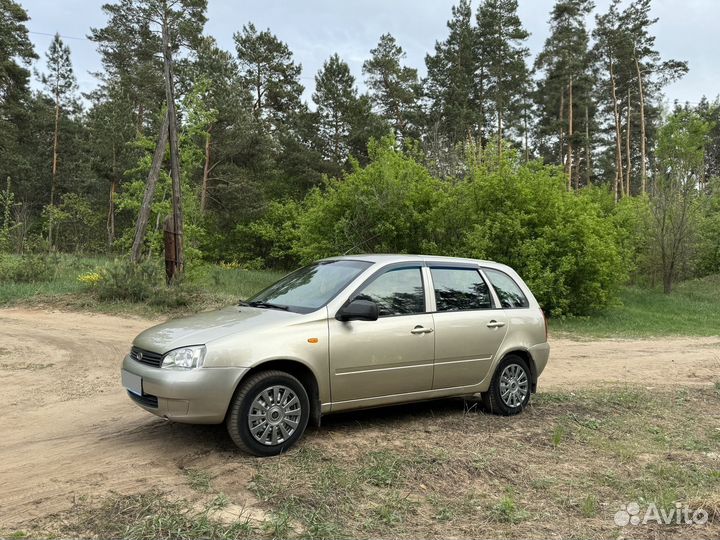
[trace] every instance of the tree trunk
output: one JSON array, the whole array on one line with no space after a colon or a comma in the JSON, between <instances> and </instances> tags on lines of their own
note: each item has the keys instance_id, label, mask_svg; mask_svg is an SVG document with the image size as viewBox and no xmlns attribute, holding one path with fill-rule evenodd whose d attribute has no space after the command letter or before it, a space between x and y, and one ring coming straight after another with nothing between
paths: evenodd
<instances>
[{"instance_id":1,"label":"tree trunk","mask_svg":"<svg viewBox=\"0 0 720 540\"><path fill-rule=\"evenodd\" d=\"M567 172L568 176L567 185L568 191L572 190L572 178L573 156L573 146L572 142L573 132L573 81L571 76L568 87L568 142L567 165Z\"/></svg>"},{"instance_id":2,"label":"tree trunk","mask_svg":"<svg viewBox=\"0 0 720 540\"><path fill-rule=\"evenodd\" d=\"M614 191L615 202L619 201L619 196L623 191L622 160L622 156L620 116L617 99L616 83L613 66L612 57L609 60L609 69L611 85L611 94L613 102L613 107L615 128L616 150L616 164L615 179L613 191Z\"/></svg>"},{"instance_id":3,"label":"tree trunk","mask_svg":"<svg viewBox=\"0 0 720 540\"><path fill-rule=\"evenodd\" d=\"M211 152L211 131L209 127L205 142L205 159L201 186L200 203L200 211L204 214L206 210L207 199L208 183L210 170Z\"/></svg>"},{"instance_id":4,"label":"tree trunk","mask_svg":"<svg viewBox=\"0 0 720 540\"><path fill-rule=\"evenodd\" d=\"M585 107L585 157L586 161L585 166L586 186L590 186L591 170L590 138L589 137L589 112L587 104Z\"/></svg>"},{"instance_id":5,"label":"tree trunk","mask_svg":"<svg viewBox=\"0 0 720 540\"><path fill-rule=\"evenodd\" d=\"M108 251L111 250L114 242L115 230L115 221L114 217L115 211L115 198L117 175L116 145L113 142L112 149L112 153L111 184L110 189L107 221L108 243Z\"/></svg>"},{"instance_id":6,"label":"tree trunk","mask_svg":"<svg viewBox=\"0 0 720 540\"><path fill-rule=\"evenodd\" d=\"M177 250L175 243L177 237L175 231L172 215L166 217L164 223L163 232L165 261L166 281L169 285L176 276L176 272L177 262L175 258Z\"/></svg>"},{"instance_id":7,"label":"tree trunk","mask_svg":"<svg viewBox=\"0 0 720 540\"><path fill-rule=\"evenodd\" d=\"M525 164L529 163L529 143L528 139L529 137L528 118L527 103L525 104L524 119L524 144Z\"/></svg>"},{"instance_id":8,"label":"tree trunk","mask_svg":"<svg viewBox=\"0 0 720 540\"><path fill-rule=\"evenodd\" d=\"M171 281L176 281L182 273L184 268L183 237L183 223L182 202L179 153L177 116L174 98L174 88L172 66L172 54L171 50L167 14L163 22L163 36L164 69L166 93L168 122L168 138L170 146L170 158L172 182L172 213L175 238L175 252L174 269Z\"/></svg>"},{"instance_id":9,"label":"tree trunk","mask_svg":"<svg viewBox=\"0 0 720 540\"><path fill-rule=\"evenodd\" d=\"M641 71L637 57L634 58L638 81L639 101L640 124L641 136L640 134L641 156L641 193L646 193L647 185L646 151L646 126L644 106L644 90Z\"/></svg>"},{"instance_id":10,"label":"tree trunk","mask_svg":"<svg viewBox=\"0 0 720 540\"><path fill-rule=\"evenodd\" d=\"M52 169L50 197L50 213L48 223L48 239L49 249L52 250L53 244L53 213L55 202L55 195L57 179L59 141L60 105L59 94L56 92L55 109L54 131L53 142Z\"/></svg>"},{"instance_id":11,"label":"tree trunk","mask_svg":"<svg viewBox=\"0 0 720 540\"><path fill-rule=\"evenodd\" d=\"M563 164L564 152L563 134L564 134L563 124L564 118L564 86L561 89L560 103L559 112L559 131L558 135L559 139L558 160L558 163L562 165Z\"/></svg>"},{"instance_id":12,"label":"tree trunk","mask_svg":"<svg viewBox=\"0 0 720 540\"><path fill-rule=\"evenodd\" d=\"M114 217L115 211L115 202L116 182L114 178L113 178L110 185L109 202L107 221L108 245L108 250L111 250L114 242L115 228L115 221Z\"/></svg>"},{"instance_id":13,"label":"tree trunk","mask_svg":"<svg viewBox=\"0 0 720 540\"><path fill-rule=\"evenodd\" d=\"M626 195L630 197L631 183L631 108L631 97L630 90L628 89L626 121L626 179L625 181Z\"/></svg>"},{"instance_id":14,"label":"tree trunk","mask_svg":"<svg viewBox=\"0 0 720 540\"><path fill-rule=\"evenodd\" d=\"M502 110L500 106L498 106L497 116L498 130L497 140L498 148L498 158L500 159L502 156L502 148L503 126L503 117Z\"/></svg>"},{"instance_id":15,"label":"tree trunk","mask_svg":"<svg viewBox=\"0 0 720 540\"><path fill-rule=\"evenodd\" d=\"M164 157L168 140L169 124L168 115L166 111L163 121L150 170L148 174L146 186L142 204L137 218L135 235L131 255L131 260L135 263L140 262L142 251L142 246L151 212L151 208L154 197L157 182Z\"/></svg>"}]
</instances>

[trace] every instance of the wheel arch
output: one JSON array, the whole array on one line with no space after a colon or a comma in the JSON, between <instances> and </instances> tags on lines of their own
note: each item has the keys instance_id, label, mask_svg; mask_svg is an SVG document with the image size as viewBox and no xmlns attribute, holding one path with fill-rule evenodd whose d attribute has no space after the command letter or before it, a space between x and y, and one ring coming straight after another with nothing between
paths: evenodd
<instances>
[{"instance_id":1,"label":"wheel arch","mask_svg":"<svg viewBox=\"0 0 720 540\"><path fill-rule=\"evenodd\" d=\"M511 350L505 351L500 361L501 362L507 357L511 355L519 356L525 360L531 372L531 393L535 393L537 388L537 380L538 378L536 365L531 353L527 349L519 348L515 348Z\"/></svg>"},{"instance_id":2,"label":"wheel arch","mask_svg":"<svg viewBox=\"0 0 720 540\"><path fill-rule=\"evenodd\" d=\"M270 370L275 370L282 371L289 374L298 379L307 391L310 404L310 422L317 426L320 426L321 410L321 404L319 394L319 384L316 376L312 369L301 361L289 359L272 359L260 363L254 366L245 373L236 384L230 403L232 403L240 388L245 380L257 373ZM229 412L229 406L226 415L226 419Z\"/></svg>"}]
</instances>

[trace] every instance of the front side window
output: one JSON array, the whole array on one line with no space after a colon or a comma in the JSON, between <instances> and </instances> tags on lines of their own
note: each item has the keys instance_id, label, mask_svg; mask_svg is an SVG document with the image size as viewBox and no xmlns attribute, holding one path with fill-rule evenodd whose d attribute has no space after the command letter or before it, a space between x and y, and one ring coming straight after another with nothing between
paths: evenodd
<instances>
[{"instance_id":1,"label":"front side window","mask_svg":"<svg viewBox=\"0 0 720 540\"><path fill-rule=\"evenodd\" d=\"M503 308L525 308L529 307L529 303L526 297L517 284L510 276L503 272L495 269L483 268L484 271L496 292Z\"/></svg>"},{"instance_id":2,"label":"front side window","mask_svg":"<svg viewBox=\"0 0 720 540\"><path fill-rule=\"evenodd\" d=\"M320 262L300 269L288 275L250 299L250 304L262 307L276 307L302 313L308 313L322 307L333 298L373 263L355 260L337 260Z\"/></svg>"},{"instance_id":3,"label":"front side window","mask_svg":"<svg viewBox=\"0 0 720 540\"><path fill-rule=\"evenodd\" d=\"M431 268L431 272L435 295L437 312L485 309L492 309L492 304L488 287L478 271L472 268Z\"/></svg>"},{"instance_id":4,"label":"front side window","mask_svg":"<svg viewBox=\"0 0 720 540\"><path fill-rule=\"evenodd\" d=\"M352 299L370 300L378 304L379 317L411 314L425 312L425 302L422 276L420 267L405 267L390 270L380 275L357 293Z\"/></svg>"}]
</instances>

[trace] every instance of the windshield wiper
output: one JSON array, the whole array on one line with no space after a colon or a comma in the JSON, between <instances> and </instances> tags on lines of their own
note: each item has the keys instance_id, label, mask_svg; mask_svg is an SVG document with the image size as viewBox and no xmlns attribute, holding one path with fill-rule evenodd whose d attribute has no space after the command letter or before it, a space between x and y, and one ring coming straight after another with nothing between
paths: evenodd
<instances>
[{"instance_id":1,"label":"windshield wiper","mask_svg":"<svg viewBox=\"0 0 720 540\"><path fill-rule=\"evenodd\" d=\"M288 311L288 306L276 304L260 301L253 301L248 304L249 306L263 308L276 309L286 311Z\"/></svg>"},{"instance_id":2,"label":"windshield wiper","mask_svg":"<svg viewBox=\"0 0 720 540\"><path fill-rule=\"evenodd\" d=\"M250 303L247 302L243 300L239 300L238 303L239 306L244 306L242 307L250 306Z\"/></svg>"}]
</instances>

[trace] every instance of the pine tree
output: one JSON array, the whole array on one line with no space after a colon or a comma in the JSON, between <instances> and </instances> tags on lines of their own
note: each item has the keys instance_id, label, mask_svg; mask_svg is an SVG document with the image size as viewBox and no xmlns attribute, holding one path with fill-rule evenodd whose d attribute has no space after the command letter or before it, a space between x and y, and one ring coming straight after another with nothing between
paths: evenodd
<instances>
[{"instance_id":1,"label":"pine tree","mask_svg":"<svg viewBox=\"0 0 720 540\"><path fill-rule=\"evenodd\" d=\"M377 47L371 50L371 58L365 61L363 65L363 73L366 77L366 84L370 91L370 98L380 116L390 123L398 140L402 141L409 137L419 138L419 122L421 87L416 69L400 65L406 54L391 34L385 34L380 37Z\"/></svg>"},{"instance_id":2,"label":"pine tree","mask_svg":"<svg viewBox=\"0 0 720 540\"><path fill-rule=\"evenodd\" d=\"M146 129L157 131L157 118L165 98L165 91L163 80L162 58L157 54L161 49L161 36L153 29L152 22L145 16L139 16L137 12L136 0L119 0L115 3L104 4L102 8L109 19L103 28L91 28L89 38L98 44L103 70L96 74L101 82L99 88L93 92L96 100L108 100L121 95L123 100L131 101L134 113L134 124L138 134L145 133Z\"/></svg>"},{"instance_id":3,"label":"pine tree","mask_svg":"<svg viewBox=\"0 0 720 540\"><path fill-rule=\"evenodd\" d=\"M425 82L426 94L430 102L429 122L431 131L437 128L442 137L446 138L450 145L484 134L487 120L486 113L481 106L484 100L484 84L475 80L479 68L476 43L476 32L472 25L472 10L469 0L460 0L459 5L452 7L452 18L447 24L450 33L444 42L436 42L434 55L426 55L427 78Z\"/></svg>"},{"instance_id":4,"label":"pine tree","mask_svg":"<svg viewBox=\"0 0 720 540\"><path fill-rule=\"evenodd\" d=\"M353 122L353 116L356 112L358 107L358 97L354 79L347 64L335 53L324 63L322 68L315 77L316 86L312 98L317 107L318 131L324 157L339 165L343 164L350 155L349 141L351 134Z\"/></svg>"},{"instance_id":5,"label":"pine tree","mask_svg":"<svg viewBox=\"0 0 720 540\"><path fill-rule=\"evenodd\" d=\"M483 117L490 125L489 114L494 115L494 131L497 137L498 152L502 151L502 141L505 135L513 132L522 134L524 129L523 116L527 103L526 97L529 89L529 74L525 59L529 54L528 48L523 45L530 35L523 27L517 13L517 0L485 0L480 5L477 12L476 46L479 65L477 72L477 84L481 91Z\"/></svg>"},{"instance_id":6,"label":"pine tree","mask_svg":"<svg viewBox=\"0 0 720 540\"><path fill-rule=\"evenodd\" d=\"M663 61L655 48L655 37L650 32L651 27L659 20L650 16L651 0L634 0L623 13L624 29L632 46L631 63L634 68L635 90L632 94L636 99L640 129L639 137L640 141L640 162L641 192L645 193L647 189L648 149L653 147L651 140L648 146L648 123L658 119L659 101L663 86L669 82L683 76L688 71L687 62L672 60Z\"/></svg>"},{"instance_id":7,"label":"pine tree","mask_svg":"<svg viewBox=\"0 0 720 540\"><path fill-rule=\"evenodd\" d=\"M292 53L286 44L280 40L268 30L258 32L253 24L243 25L242 32L235 33L234 37L242 81L250 90L253 100L253 110L256 117L268 122L272 130L277 130L300 107L300 97L304 89L299 80L302 69L301 65L295 63L292 58Z\"/></svg>"},{"instance_id":8,"label":"pine tree","mask_svg":"<svg viewBox=\"0 0 720 540\"><path fill-rule=\"evenodd\" d=\"M592 93L594 83L591 71L591 61L589 47L589 34L586 28L586 19L593 9L593 0L559 0L553 8L549 22L550 34L535 62L535 68L540 75L534 97L538 118L536 131L540 152L546 162L564 164L568 177L568 188L579 185L581 175L588 184L591 176L591 155L592 142L589 135L594 131L593 121L595 108Z\"/></svg>"},{"instance_id":9,"label":"pine tree","mask_svg":"<svg viewBox=\"0 0 720 540\"><path fill-rule=\"evenodd\" d=\"M32 61L37 58L28 35L27 22L29 18L25 10L13 0L0 0L0 133L0 177L3 182L10 176L17 185L21 171L27 167L25 156L36 152L37 148L28 147L21 142L24 133L30 128L28 118L31 105L31 97L29 89L30 70L28 69Z\"/></svg>"},{"instance_id":10,"label":"pine tree","mask_svg":"<svg viewBox=\"0 0 720 540\"><path fill-rule=\"evenodd\" d=\"M656 20L649 16L650 4L649 0L635 0L625 10L620 10L621 0L613 0L607 12L598 16L594 34L596 41L594 52L599 63L601 73L607 73L606 77L599 79L598 96L605 96L605 113L612 118L611 123L614 127L615 148L614 171L614 190L617 198L647 189L647 171L653 159L652 150L660 117L660 105L663 87L670 81L683 75L688 69L684 62L674 60L662 61L654 47L654 37L648 32Z\"/></svg>"},{"instance_id":11,"label":"pine tree","mask_svg":"<svg viewBox=\"0 0 720 540\"><path fill-rule=\"evenodd\" d=\"M596 26L593 32L595 43L593 50L599 68L598 72L608 74L599 80L597 91L599 99L603 96L608 96L603 100L605 115L611 117L611 124L613 131L614 162L613 169L613 191L616 202L625 193L622 142L622 118L623 98L628 86L627 82L630 76L629 66L627 60L630 56L631 47L627 36L623 31L621 14L619 10L620 0L612 0L607 12L601 15L596 15Z\"/></svg>"},{"instance_id":12,"label":"pine tree","mask_svg":"<svg viewBox=\"0 0 720 540\"><path fill-rule=\"evenodd\" d=\"M48 224L48 243L51 249L53 246L53 222L52 217L54 209L58 178L58 162L60 143L60 124L62 116L77 106L76 99L77 85L72 66L69 47L62 40L60 35L56 33L46 54L47 64L47 72L40 77L47 93L52 97L54 108L54 122L52 152L51 175L49 203L50 208Z\"/></svg>"}]
</instances>

